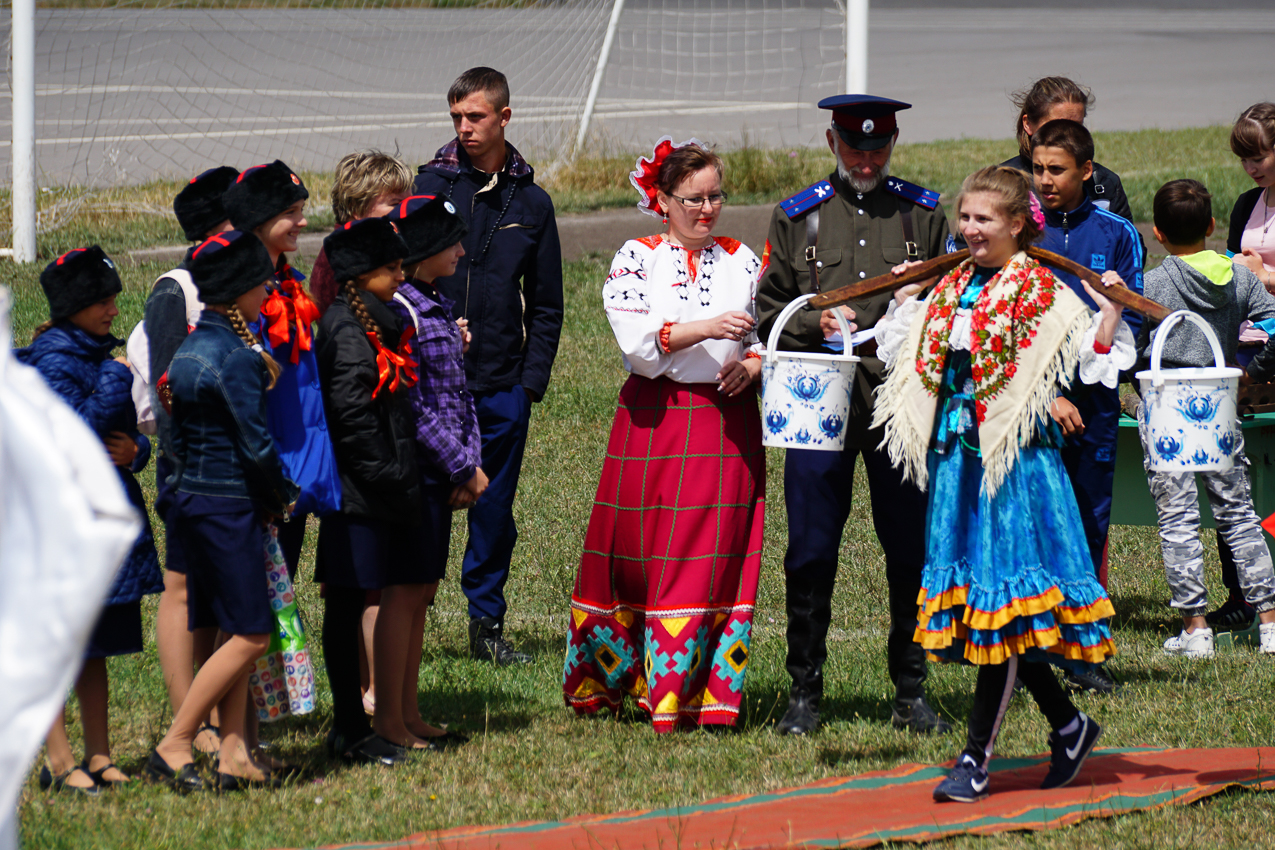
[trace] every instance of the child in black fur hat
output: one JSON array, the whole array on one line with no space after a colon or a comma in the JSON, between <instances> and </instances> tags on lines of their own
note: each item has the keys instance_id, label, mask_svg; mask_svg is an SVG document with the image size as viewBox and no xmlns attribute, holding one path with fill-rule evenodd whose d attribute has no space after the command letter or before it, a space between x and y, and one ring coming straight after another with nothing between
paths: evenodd
<instances>
[{"instance_id":1,"label":"child in black fur hat","mask_svg":"<svg viewBox=\"0 0 1275 850\"><path fill-rule=\"evenodd\" d=\"M453 304L432 285L434 280L452 275L464 250L461 244L467 226L446 198L415 195L404 200L388 217L399 229L410 251L404 262L407 279L395 295L394 308L415 331L411 341L411 356L418 361L420 380L409 392L423 504L419 556L425 570L426 591L412 621L415 655L409 666L417 670L425 615L444 576L449 549L453 509L470 507L483 493L489 480L481 468L481 443L474 400L467 390L463 356L470 340L465 320L452 321ZM463 736L423 722L414 700L408 707L407 728L418 738L437 746L465 741ZM408 687L415 694L417 681L414 676Z\"/></svg>"},{"instance_id":2,"label":"child in black fur hat","mask_svg":"<svg viewBox=\"0 0 1275 850\"><path fill-rule=\"evenodd\" d=\"M219 628L228 638L198 671L167 732L151 754L146 767L148 777L183 792L207 787L194 769L191 748L200 726L215 705L218 709L220 736L217 785L221 791L277 783L268 766L257 761L247 726L248 677L254 663L265 651L276 625L263 575L263 518L290 516L299 491L286 473L268 425L267 394L281 371L250 329L246 318L259 313L274 266L265 248L254 235L231 230L213 236L192 251L189 267L206 307L199 322L175 354L168 370L172 396L172 447L176 471L170 483L173 491L168 516L170 553L186 565L188 581L187 611L189 628Z\"/></svg>"},{"instance_id":3,"label":"child in black fur hat","mask_svg":"<svg viewBox=\"0 0 1275 850\"><path fill-rule=\"evenodd\" d=\"M298 234L307 226L304 209L309 193L301 179L282 160L245 169L222 197L227 213L236 230L254 233L264 245L275 268L261 316L245 317L259 330L263 345L284 368L269 398L270 427L289 475L301 488L295 520L279 528L279 542L291 573L295 579L309 513L324 514L340 510L340 487L326 423L312 334L320 313L302 285L305 277L288 264L286 254L296 251Z\"/></svg>"},{"instance_id":4,"label":"child in black fur hat","mask_svg":"<svg viewBox=\"0 0 1275 850\"><path fill-rule=\"evenodd\" d=\"M123 288L113 263L97 246L67 252L48 265L39 278L50 306L50 320L39 327L31 347L17 351L18 359L38 370L50 387L72 407L102 439L130 499L146 524L120 569L90 639L75 687L79 699L86 759L77 768L65 731L64 718L61 712L48 734L48 763L40 771L41 788L68 789L87 794L97 793L98 788L127 782L131 779L111 762L109 734L107 657L139 653L143 648L140 601L143 596L160 592L163 583L142 492L133 474L146 466L150 442L136 431L136 417L130 393L132 378L125 358L111 358L110 351L123 343L110 333L118 310L114 301Z\"/></svg>"},{"instance_id":5,"label":"child in black fur hat","mask_svg":"<svg viewBox=\"0 0 1275 850\"><path fill-rule=\"evenodd\" d=\"M203 307L189 270L193 244L180 265L157 278L146 303L144 320L129 339L129 352L134 371L134 396L137 401L139 385L146 395L160 449L156 457L156 514L164 519L172 494L167 480L174 473L170 435L170 418L159 396L167 393L167 368L181 343L196 325ZM187 627L186 567L172 550L168 551L163 592L156 617L156 640L160 664L174 714L178 711L193 680L195 668L203 664L211 654L217 629L205 628L191 632ZM172 208L187 239L196 245L211 236L232 229L221 198L240 173L236 168L222 166L206 170L191 180L175 197ZM204 753L215 753L220 745L214 716L201 730L194 744ZM146 344L135 349L134 342L140 331ZM138 404L140 421L142 405Z\"/></svg>"},{"instance_id":6,"label":"child in black fur hat","mask_svg":"<svg viewBox=\"0 0 1275 850\"><path fill-rule=\"evenodd\" d=\"M391 765L403 759L406 748L425 746L404 724L405 704L415 703L416 691L405 689L413 664L419 667L419 644L412 653L411 624L425 587L416 531L420 521L420 489L406 392L416 381L415 362L405 356L407 334L399 317L388 306L403 279L401 262L408 249L392 224L384 218L368 218L349 223L326 238L323 246L340 290L319 324L318 358L327 416L341 476L342 512L322 517L315 578L325 583L324 654L333 697L334 725L328 742L332 755L350 760ZM358 639L366 591L382 591L374 633L374 674L378 690L370 731L363 710L359 687Z\"/></svg>"}]
</instances>

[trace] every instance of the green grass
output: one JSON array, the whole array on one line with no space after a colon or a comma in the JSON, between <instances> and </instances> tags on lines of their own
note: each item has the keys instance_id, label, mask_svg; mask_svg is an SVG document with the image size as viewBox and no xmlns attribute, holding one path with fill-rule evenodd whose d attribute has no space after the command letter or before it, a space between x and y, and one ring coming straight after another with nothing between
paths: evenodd
<instances>
[{"instance_id":1,"label":"green grass","mask_svg":"<svg viewBox=\"0 0 1275 850\"><path fill-rule=\"evenodd\" d=\"M497 671L466 658L464 602L456 579L463 540L457 523L452 562L427 628L420 697L425 716L473 733L473 742L453 753L429 755L399 769L346 768L325 759L320 742L331 720L325 695L315 714L264 730L282 756L304 764L312 776L277 792L181 798L161 788L139 785L92 800L40 793L31 773L19 804L22 837L30 848L271 848L396 839L422 830L694 803L718 796L753 793L912 762L933 763L954 757L961 737L918 738L889 727L891 689L884 663L886 592L881 553L872 531L866 488L859 488L843 545L830 652L824 731L808 740L781 739L768 729L785 707L782 555L786 540L780 452L768 456L768 512L755 641L738 736L683 734L656 737L635 711L620 718L578 719L561 704L560 683L568 600L622 371L600 304L601 259L568 264L564 339L549 395L536 409L516 509L521 534L509 589L509 636L537 656L532 666ZM1216 660L1195 663L1163 657L1158 646L1176 625L1169 611L1155 529L1117 527L1111 541L1115 634L1121 653L1111 665L1127 689L1116 698L1081 697L1078 705L1105 725L1104 746L1260 746L1275 737L1275 663L1247 649L1221 653ZM1265 840L1275 807L1270 795L1237 792L1202 804L1122 817L1054 832L941 842L952 847L1077 847L1252 846ZM171 718L153 646L145 654L111 660L112 731L116 761L135 773ZM1045 751L1046 723L1033 705L1016 698L998 745L1003 756L1028 755ZM45 310L34 269L2 265L0 279L16 290L15 339L24 344ZM973 671L936 665L928 685L932 701L962 727L972 701ZM164 268L154 264L126 269L120 329L139 319L146 286ZM306 622L317 631L322 607L310 577L312 548L303 565L299 593ZM1206 532L1210 585L1220 594L1212 532ZM149 627L158 598L143 603Z\"/></svg>"},{"instance_id":2,"label":"green grass","mask_svg":"<svg viewBox=\"0 0 1275 850\"><path fill-rule=\"evenodd\" d=\"M466 659L464 602L456 580L464 536L457 522L452 562L427 628L420 697L425 716L473 733L471 745L390 771L343 767L324 758L321 742L332 716L324 695L315 714L264 730L282 756L306 765L311 777L277 792L183 798L142 784L93 801L40 793L31 773L19 804L25 846L36 848L263 848L393 840L423 830L685 804L725 795L753 793L912 762L935 763L955 756L960 738L918 738L889 728L890 685L884 662L886 593L882 557L872 529L866 488L859 487L844 540L834 612L824 730L809 740L780 739L768 730L785 704L782 561L786 539L780 452L768 455L768 512L755 641L738 736L654 735L635 711L614 719L577 719L561 703L560 680L570 592L623 369L600 304L606 258L596 257L565 266L567 303L563 340L549 394L536 408L517 504L520 538L509 589L509 635L537 656L531 667L498 671ZM1158 645L1175 630L1154 528L1116 527L1110 539L1116 638L1121 653L1111 665L1127 689L1116 698L1081 697L1078 704L1107 727L1103 746L1261 746L1275 738L1275 664L1249 650L1222 652L1216 660L1195 663L1163 657ZM1272 796L1237 792L1194 805L1088 823L1061 831L938 842L950 847L1245 847L1265 844L1275 805ZM1191 131L1100 135L1101 160L1124 175L1136 211L1148 208L1149 192L1169 177L1191 174L1207 181L1225 212L1246 179L1227 149L1222 128ZM179 184L156 184L95 195L63 229L43 237L46 256L94 240L110 251L182 241L173 221L160 214ZM153 646L142 655L112 660L112 731L116 761L135 773L171 718ZM770 201L823 175L831 159L817 152L742 151L731 154L735 196ZM954 142L899 148L897 173L950 193L972 168L1010 156L1010 143ZM25 345L47 308L37 282L40 267L0 263L0 283L13 287L15 343ZM998 746L1004 756L1045 751L1046 724L1034 706L1016 697ZM929 685L931 700L962 727L972 701L973 671L934 666ZM124 266L125 286L117 328L124 335L140 317L146 291L165 264ZM313 584L304 579L297 587L307 624L317 631L322 608ZM610 167L598 167L580 197L603 198ZM1216 595L1222 593L1211 532L1205 532L1209 583ZM143 603L150 630L157 597ZM309 548L301 575L311 576ZM1170 143L1193 146L1176 155ZM313 191L321 177L305 175ZM1145 161L1128 151L1148 150Z\"/></svg>"},{"instance_id":3,"label":"green grass","mask_svg":"<svg viewBox=\"0 0 1275 850\"><path fill-rule=\"evenodd\" d=\"M1096 134L1098 160L1121 175L1136 221L1150 221L1154 192L1171 178L1190 177L1201 180L1211 190L1220 234L1224 234L1236 196L1253 186L1227 145L1229 127L1221 126L1168 131L1155 130ZM46 187L40 194L41 228L40 255L49 259L71 248L97 242L109 253L162 244L178 245L185 241L172 213L171 200L183 184L175 181L152 181L142 185L89 191L79 187ZM724 184L733 204L770 204L826 176L832 167L831 153L822 148L766 149L747 145L722 151L726 162ZM893 173L940 192L949 207L965 176L984 165L1003 161L1016 153L1014 141L959 140L899 145L892 160ZM627 178L636 158L632 153L589 155L557 171L542 167L543 182L552 194L559 215L634 205L636 196ZM302 173L311 196L307 209L311 232L328 232L333 222L330 206L331 173ZM9 195L0 190L0 221L8 217Z\"/></svg>"}]
</instances>

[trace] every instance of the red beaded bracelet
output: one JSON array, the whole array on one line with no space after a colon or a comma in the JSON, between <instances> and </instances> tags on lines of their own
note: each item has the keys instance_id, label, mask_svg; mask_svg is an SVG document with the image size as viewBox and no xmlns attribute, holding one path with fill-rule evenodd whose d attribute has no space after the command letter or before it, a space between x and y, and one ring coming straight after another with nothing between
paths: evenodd
<instances>
[{"instance_id":1,"label":"red beaded bracelet","mask_svg":"<svg viewBox=\"0 0 1275 850\"><path fill-rule=\"evenodd\" d=\"M762 359L762 355L754 350L749 350L745 355L745 359L753 358L758 359Z\"/></svg>"},{"instance_id":2,"label":"red beaded bracelet","mask_svg":"<svg viewBox=\"0 0 1275 850\"><path fill-rule=\"evenodd\" d=\"M670 339L671 329L675 322L665 322L659 333L658 339L660 348L666 353L672 353L670 346Z\"/></svg>"}]
</instances>

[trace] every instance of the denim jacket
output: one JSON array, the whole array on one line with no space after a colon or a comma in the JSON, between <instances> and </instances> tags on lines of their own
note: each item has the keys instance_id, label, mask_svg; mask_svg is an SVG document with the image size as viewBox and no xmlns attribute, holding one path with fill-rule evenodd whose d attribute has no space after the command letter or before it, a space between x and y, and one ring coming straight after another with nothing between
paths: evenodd
<instances>
[{"instance_id":1,"label":"denim jacket","mask_svg":"<svg viewBox=\"0 0 1275 850\"><path fill-rule=\"evenodd\" d=\"M172 441L177 470L171 482L175 490L193 494L249 499L270 512L281 514L299 495L299 487L287 477L267 424L266 397L269 375L261 356L242 341L225 316L205 309L195 330L182 342L168 369L172 400Z\"/></svg>"}]
</instances>

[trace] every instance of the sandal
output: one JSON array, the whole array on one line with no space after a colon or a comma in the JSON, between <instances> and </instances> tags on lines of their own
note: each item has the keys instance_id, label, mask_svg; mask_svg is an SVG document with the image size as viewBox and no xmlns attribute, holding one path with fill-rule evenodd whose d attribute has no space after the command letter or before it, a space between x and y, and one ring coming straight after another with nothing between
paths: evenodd
<instances>
[{"instance_id":1,"label":"sandal","mask_svg":"<svg viewBox=\"0 0 1275 850\"><path fill-rule=\"evenodd\" d=\"M194 737L192 743L198 755L207 756L212 756L218 753L220 749L220 736L219 727L204 722L199 728ZM210 733L217 738L215 744L208 749L199 746L197 742L203 733Z\"/></svg>"},{"instance_id":2,"label":"sandal","mask_svg":"<svg viewBox=\"0 0 1275 850\"><path fill-rule=\"evenodd\" d=\"M89 762L87 759L81 763L80 767L94 782L97 786L106 788L127 785L133 781L133 777L129 776L116 765L113 763L109 763L99 770L93 771L89 769ZM122 780L113 780L104 778L104 774L113 769L126 777Z\"/></svg>"},{"instance_id":3,"label":"sandal","mask_svg":"<svg viewBox=\"0 0 1275 850\"><path fill-rule=\"evenodd\" d=\"M57 791L68 790L85 796L94 797L99 795L100 789L94 779L94 784L90 787L83 787L67 784L68 778L76 771L84 772L92 780L93 776L77 766L63 773L54 776L46 764L41 769L39 776L39 787L46 792L50 790Z\"/></svg>"}]
</instances>

